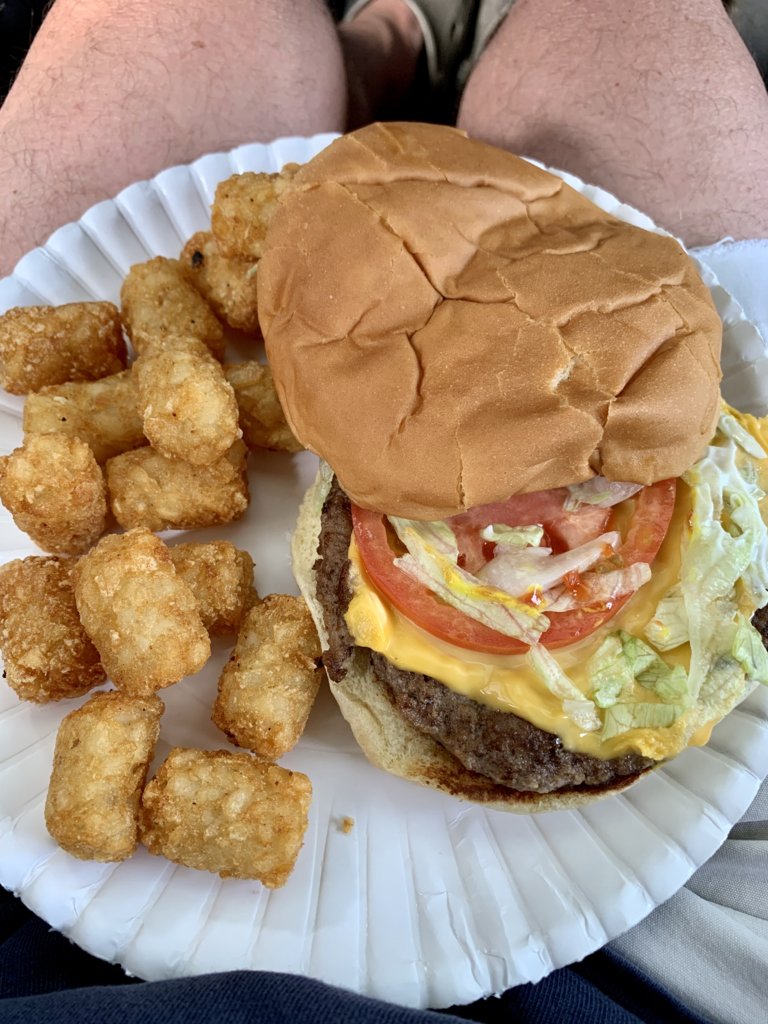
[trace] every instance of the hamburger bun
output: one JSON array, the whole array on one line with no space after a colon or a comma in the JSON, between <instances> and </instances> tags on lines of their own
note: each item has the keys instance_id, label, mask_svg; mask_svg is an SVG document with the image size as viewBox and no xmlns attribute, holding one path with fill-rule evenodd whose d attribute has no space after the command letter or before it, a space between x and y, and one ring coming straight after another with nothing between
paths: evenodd
<instances>
[{"instance_id":1,"label":"hamburger bun","mask_svg":"<svg viewBox=\"0 0 768 1024\"><path fill-rule=\"evenodd\" d=\"M645 484L681 474L702 454L713 433L719 406L721 322L692 261L674 238L645 231L611 217L553 175L513 155L467 138L457 130L432 125L376 124L339 139L298 172L269 227L259 273L259 314L280 400L295 436L332 465L345 491L357 505L412 519L441 519L472 507L597 476Z\"/></svg>"}]
</instances>

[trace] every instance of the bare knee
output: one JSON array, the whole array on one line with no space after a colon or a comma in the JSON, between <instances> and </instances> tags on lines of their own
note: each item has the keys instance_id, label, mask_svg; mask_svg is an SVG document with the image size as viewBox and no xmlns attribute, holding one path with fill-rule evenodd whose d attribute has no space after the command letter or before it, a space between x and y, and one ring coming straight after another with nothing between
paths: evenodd
<instances>
[{"instance_id":1,"label":"bare knee","mask_svg":"<svg viewBox=\"0 0 768 1024\"><path fill-rule=\"evenodd\" d=\"M459 124L472 135L574 172L617 193L622 199L639 206L692 244L731 234L744 237L768 232L768 99L756 69L717 0L683 0L671 6L664 0L638 0L632 5L610 5L594 0L574 4L564 0L519 0L471 75L461 106Z\"/></svg>"}]
</instances>

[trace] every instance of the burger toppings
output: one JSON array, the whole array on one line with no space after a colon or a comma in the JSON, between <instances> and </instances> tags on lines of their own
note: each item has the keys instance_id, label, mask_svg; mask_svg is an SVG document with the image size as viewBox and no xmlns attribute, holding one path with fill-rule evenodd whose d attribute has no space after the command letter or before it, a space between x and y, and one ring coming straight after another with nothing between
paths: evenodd
<instances>
[{"instance_id":1,"label":"burger toppings","mask_svg":"<svg viewBox=\"0 0 768 1024\"><path fill-rule=\"evenodd\" d=\"M426 522L380 516L352 506L356 542L364 571L378 591L406 618L451 646L502 654L522 653L540 685L559 702L563 718L606 743L643 729L652 738L638 746L645 754L660 747L656 731L675 727L690 711L701 726L722 716L750 681L768 682L768 654L750 620L753 610L768 602L768 531L761 512L766 454L756 439L727 409L706 454L682 477L677 528L664 562L680 561L666 588L652 590L654 603L634 634L622 627L608 633L604 626L652 577L652 565L672 519L676 486L674 480L638 489L603 481L580 492L577 487L518 497L442 521ZM570 644L602 628L579 668L564 666L548 648L557 648L566 629ZM560 517L572 516L570 535L581 541L572 547L564 543ZM575 493L604 503L622 496L608 510L575 498ZM684 744L691 731L682 725L674 742Z\"/></svg>"},{"instance_id":2,"label":"burger toppings","mask_svg":"<svg viewBox=\"0 0 768 1024\"><path fill-rule=\"evenodd\" d=\"M627 523L623 539L617 530L605 530L612 512L585 504L573 512L563 509L569 493L565 488L512 497L506 502L483 506L445 521L426 523L385 516L352 505L355 536L366 570L375 586L405 616L438 638L461 647L498 654L523 653L538 640L549 649L568 645L588 636L619 611L628 598L648 579L650 565L662 543L674 510L676 482L664 481L642 489L619 510ZM525 548L486 539L506 528L527 530L530 543ZM392 546L394 537L406 550L398 552Z\"/></svg>"},{"instance_id":3,"label":"burger toppings","mask_svg":"<svg viewBox=\"0 0 768 1024\"><path fill-rule=\"evenodd\" d=\"M539 637L550 623L536 607L534 603L521 600L514 593L483 584L482 580L458 566L459 553L454 532L444 523L426 524L390 517L389 521L408 551L407 555L395 559L393 564L418 583L461 612L506 636L514 637L529 645L537 643ZM533 593L534 587L525 587L520 595Z\"/></svg>"}]
</instances>

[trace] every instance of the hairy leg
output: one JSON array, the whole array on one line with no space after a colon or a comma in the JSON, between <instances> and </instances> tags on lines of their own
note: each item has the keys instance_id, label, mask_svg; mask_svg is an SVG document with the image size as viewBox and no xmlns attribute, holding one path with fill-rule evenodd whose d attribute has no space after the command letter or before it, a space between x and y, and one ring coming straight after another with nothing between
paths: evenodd
<instances>
[{"instance_id":1,"label":"hairy leg","mask_svg":"<svg viewBox=\"0 0 768 1024\"><path fill-rule=\"evenodd\" d=\"M235 0L219 5L202 0L56 0L0 113L0 274L8 272L24 251L44 240L51 231L134 180L150 176L166 166L190 160L206 152L286 134L302 134L343 129L346 115L346 78L337 33L323 0Z\"/></svg>"},{"instance_id":2,"label":"hairy leg","mask_svg":"<svg viewBox=\"0 0 768 1024\"><path fill-rule=\"evenodd\" d=\"M459 124L472 135L567 170L616 193L694 246L729 235L738 238L768 235L768 96L753 61L718 0L633 0L632 4L598 0L518 0L470 75L460 111Z\"/></svg>"}]
</instances>

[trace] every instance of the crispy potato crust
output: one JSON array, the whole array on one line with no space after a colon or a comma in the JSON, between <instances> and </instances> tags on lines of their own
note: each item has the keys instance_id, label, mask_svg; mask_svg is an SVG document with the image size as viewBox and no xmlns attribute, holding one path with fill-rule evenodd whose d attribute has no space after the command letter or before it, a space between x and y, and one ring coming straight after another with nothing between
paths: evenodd
<instances>
[{"instance_id":1,"label":"crispy potato crust","mask_svg":"<svg viewBox=\"0 0 768 1024\"><path fill-rule=\"evenodd\" d=\"M288 426L277 395L269 366L253 361L224 366L225 377L233 388L239 410L239 417L243 438L250 449L256 450L263 449L297 452L303 450L303 446L297 440Z\"/></svg>"},{"instance_id":2,"label":"crispy potato crust","mask_svg":"<svg viewBox=\"0 0 768 1024\"><path fill-rule=\"evenodd\" d=\"M150 852L186 866L219 873L221 877L257 879L270 889L282 886L290 875L303 842L311 794L311 784L306 775L260 761L248 754L175 748L144 790L140 815L140 838Z\"/></svg>"},{"instance_id":3,"label":"crispy potato crust","mask_svg":"<svg viewBox=\"0 0 768 1024\"><path fill-rule=\"evenodd\" d=\"M191 590L176 573L168 548L162 541L147 530L140 528L121 535L109 535L78 562L73 571L76 603L82 623L99 652L106 671L118 688L137 694L146 694L174 683L198 671L210 656L210 641L203 625Z\"/></svg>"},{"instance_id":4,"label":"crispy potato crust","mask_svg":"<svg viewBox=\"0 0 768 1024\"><path fill-rule=\"evenodd\" d=\"M253 561L248 552L239 549L229 542L220 540L208 543L182 543L171 548L170 553L178 576L188 585L196 600L202 621L209 634L214 635L237 632L247 611L259 598L253 583Z\"/></svg>"},{"instance_id":5,"label":"crispy potato crust","mask_svg":"<svg viewBox=\"0 0 768 1024\"><path fill-rule=\"evenodd\" d=\"M216 240L211 232L198 232L189 239L181 252L180 259L185 268L187 278L206 300L220 319L233 329L260 337L257 301L257 261L252 259L228 258L221 255Z\"/></svg>"},{"instance_id":6,"label":"crispy potato crust","mask_svg":"<svg viewBox=\"0 0 768 1024\"><path fill-rule=\"evenodd\" d=\"M6 680L21 699L41 703L80 696L105 681L106 676L97 651L83 628L78 615L70 573L74 559L32 556L7 563L0 568L0 646L3 656Z\"/></svg>"},{"instance_id":7,"label":"crispy potato crust","mask_svg":"<svg viewBox=\"0 0 768 1024\"><path fill-rule=\"evenodd\" d=\"M294 175L299 168L298 164L288 164L277 174L247 172L234 175L217 186L212 210L211 227L221 255L230 259L234 258L255 260L262 256L266 230L277 208L280 197L291 188Z\"/></svg>"},{"instance_id":8,"label":"crispy potato crust","mask_svg":"<svg viewBox=\"0 0 768 1024\"><path fill-rule=\"evenodd\" d=\"M116 692L96 694L81 707L64 717L57 735L52 773L45 808L47 830L63 849L77 858L101 861L123 861L134 852L138 841L138 815L141 794L159 733L163 704L156 696L140 697Z\"/></svg>"},{"instance_id":9,"label":"crispy potato crust","mask_svg":"<svg viewBox=\"0 0 768 1024\"><path fill-rule=\"evenodd\" d=\"M89 446L79 438L49 433L30 435L22 446L0 460L0 499L12 515L17 526L45 551L60 554L78 554L88 549L104 532L107 509L104 477Z\"/></svg>"},{"instance_id":10,"label":"crispy potato crust","mask_svg":"<svg viewBox=\"0 0 768 1024\"><path fill-rule=\"evenodd\" d=\"M241 435L238 419L238 407L232 387L226 380L221 366L202 342L194 338L179 337L161 347L150 344L133 364L133 372L137 385L144 433L154 448L170 458L178 458L197 466L209 466L221 458Z\"/></svg>"},{"instance_id":11,"label":"crispy potato crust","mask_svg":"<svg viewBox=\"0 0 768 1024\"><path fill-rule=\"evenodd\" d=\"M66 383L43 388L27 397L24 407L23 422L25 435L53 432L80 438L89 445L98 463L102 464L114 456L146 444L141 417L138 411L138 393L131 369L95 381Z\"/></svg>"},{"instance_id":12,"label":"crispy potato crust","mask_svg":"<svg viewBox=\"0 0 768 1024\"><path fill-rule=\"evenodd\" d=\"M121 329L117 308L110 302L83 302L52 307L46 306L15 307L0 317L0 385L12 394L26 394L46 386L77 380L95 380L122 370L126 364L126 348Z\"/></svg>"},{"instance_id":13,"label":"crispy potato crust","mask_svg":"<svg viewBox=\"0 0 768 1024\"><path fill-rule=\"evenodd\" d=\"M222 458L210 466L194 466L179 459L169 459L149 446L126 453L109 461L106 466L107 487L112 511L119 525L126 529L142 526L154 531L169 529L192 529L228 523L242 516L248 506L249 496L246 468L247 447L239 439Z\"/></svg>"},{"instance_id":14,"label":"crispy potato crust","mask_svg":"<svg viewBox=\"0 0 768 1024\"><path fill-rule=\"evenodd\" d=\"M186 278L184 266L180 261L158 256L146 262L132 266L121 288L121 315L123 324L137 353L142 353L150 343L161 343L175 336L193 337L205 343L216 358L223 358L225 342L222 326L205 300Z\"/></svg>"},{"instance_id":15,"label":"crispy potato crust","mask_svg":"<svg viewBox=\"0 0 768 1024\"><path fill-rule=\"evenodd\" d=\"M311 615L303 598L284 595L270 595L251 609L245 619L232 655L221 675L211 720L237 745L249 749L263 757L274 760L293 748L303 731L320 685L322 670L318 668L321 648Z\"/></svg>"}]
</instances>

